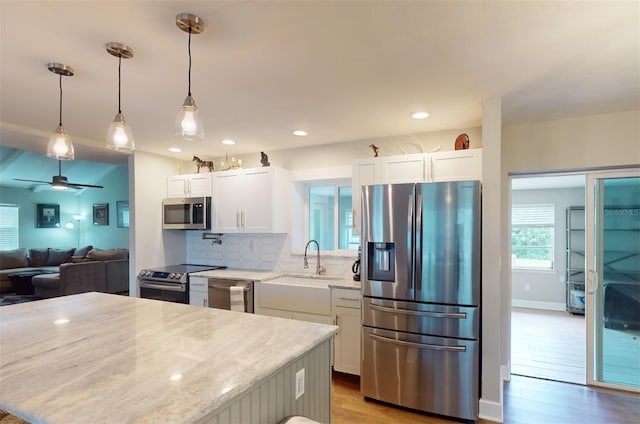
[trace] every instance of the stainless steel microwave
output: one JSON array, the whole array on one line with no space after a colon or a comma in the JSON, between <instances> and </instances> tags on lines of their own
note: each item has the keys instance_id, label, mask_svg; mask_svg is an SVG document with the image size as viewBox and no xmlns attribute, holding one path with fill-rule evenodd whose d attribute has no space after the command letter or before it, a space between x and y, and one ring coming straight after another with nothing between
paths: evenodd
<instances>
[{"instance_id":1,"label":"stainless steel microwave","mask_svg":"<svg viewBox=\"0 0 640 424\"><path fill-rule=\"evenodd\" d=\"M168 198L163 200L163 229L196 230L206 230L211 228L211 197L194 197L190 198Z\"/></svg>"}]
</instances>

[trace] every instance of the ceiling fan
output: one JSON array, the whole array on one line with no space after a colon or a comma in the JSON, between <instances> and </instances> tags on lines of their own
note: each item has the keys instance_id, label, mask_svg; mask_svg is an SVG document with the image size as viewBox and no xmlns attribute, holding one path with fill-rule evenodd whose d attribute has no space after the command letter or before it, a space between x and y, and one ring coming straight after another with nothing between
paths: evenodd
<instances>
[{"instance_id":1,"label":"ceiling fan","mask_svg":"<svg viewBox=\"0 0 640 424\"><path fill-rule=\"evenodd\" d=\"M35 180L22 179L14 178L14 180L19 181L32 182L36 183L49 184L55 189L63 190L67 188L75 189L88 188L104 188L103 186L68 182L67 178L61 174L61 160L58 160L58 175L52 177L52 182L45 181Z\"/></svg>"}]
</instances>

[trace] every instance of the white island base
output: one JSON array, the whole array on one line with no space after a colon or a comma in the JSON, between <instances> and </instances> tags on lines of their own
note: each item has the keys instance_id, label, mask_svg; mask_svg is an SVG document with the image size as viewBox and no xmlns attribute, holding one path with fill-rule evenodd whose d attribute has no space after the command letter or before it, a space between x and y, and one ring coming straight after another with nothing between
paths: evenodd
<instances>
[{"instance_id":1,"label":"white island base","mask_svg":"<svg viewBox=\"0 0 640 424\"><path fill-rule=\"evenodd\" d=\"M33 423L243 423L275 424L290 415L301 415L323 423L330 423L331 397L330 342L337 329L333 326L100 293L87 293L8 306L0 307L0 408ZM304 368L304 382L297 381L305 392L296 400L296 376Z\"/></svg>"}]
</instances>

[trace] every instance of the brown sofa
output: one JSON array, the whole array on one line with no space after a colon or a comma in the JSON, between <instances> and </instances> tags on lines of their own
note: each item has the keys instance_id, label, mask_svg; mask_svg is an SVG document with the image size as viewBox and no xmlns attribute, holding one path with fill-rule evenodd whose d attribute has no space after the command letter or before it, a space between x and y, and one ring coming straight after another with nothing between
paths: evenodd
<instances>
[{"instance_id":1,"label":"brown sofa","mask_svg":"<svg viewBox=\"0 0 640 424\"><path fill-rule=\"evenodd\" d=\"M31 280L37 296L48 298L94 291L110 293L123 293L129 291L129 262L127 249L114 249L105 251L91 250L82 261L79 257L77 262L60 264L59 273L35 275Z\"/></svg>"},{"instance_id":2,"label":"brown sofa","mask_svg":"<svg viewBox=\"0 0 640 424\"><path fill-rule=\"evenodd\" d=\"M34 276L30 281L34 286L36 294L45 297L52 297L89 291L98 291L112 293L126 292L129 288L129 270L128 249L119 249L105 250L93 249L91 245L76 249L28 249L23 248L7 251L0 251L0 292L10 292L14 290L9 278L10 274L42 271L43 274Z\"/></svg>"},{"instance_id":3,"label":"brown sofa","mask_svg":"<svg viewBox=\"0 0 640 424\"><path fill-rule=\"evenodd\" d=\"M85 257L94 248L91 246L86 246L78 249L73 248L65 249L41 248L31 248L33 249L20 248L12 250L0 251L0 293L4 293L13 291L13 287L9 278L9 274L41 271L44 272L58 272L61 264L67 262L71 262L73 257Z\"/></svg>"}]
</instances>

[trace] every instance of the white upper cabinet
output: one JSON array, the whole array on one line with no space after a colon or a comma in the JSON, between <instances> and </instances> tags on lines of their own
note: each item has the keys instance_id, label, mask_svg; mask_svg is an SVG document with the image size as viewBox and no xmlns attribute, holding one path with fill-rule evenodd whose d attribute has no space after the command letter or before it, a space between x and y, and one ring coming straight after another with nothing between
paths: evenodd
<instances>
[{"instance_id":1,"label":"white upper cabinet","mask_svg":"<svg viewBox=\"0 0 640 424\"><path fill-rule=\"evenodd\" d=\"M482 180L482 149L467 149L462 150L433 153L429 155L430 168L428 181L451 181Z\"/></svg>"},{"instance_id":2,"label":"white upper cabinet","mask_svg":"<svg viewBox=\"0 0 640 424\"><path fill-rule=\"evenodd\" d=\"M379 184L412 183L425 181L425 168L427 163L424 154L409 154L405 155L382 157L380 158L380 173Z\"/></svg>"},{"instance_id":3,"label":"white upper cabinet","mask_svg":"<svg viewBox=\"0 0 640 424\"><path fill-rule=\"evenodd\" d=\"M167 198L193 197L199 197L212 196L212 173L198 173L194 174L185 174L168 177L167 184Z\"/></svg>"},{"instance_id":4,"label":"white upper cabinet","mask_svg":"<svg viewBox=\"0 0 640 424\"><path fill-rule=\"evenodd\" d=\"M255 168L217 172L213 173L213 209L212 231L224 233L289 233L290 199L290 183L287 171L272 167Z\"/></svg>"},{"instance_id":5,"label":"white upper cabinet","mask_svg":"<svg viewBox=\"0 0 640 424\"><path fill-rule=\"evenodd\" d=\"M361 218L361 187L365 185L444 181L481 180L482 176L482 149L467 149L463 150L420 154L412 154L382 157L376 157L354 160L352 164L352 187L353 233L360 234Z\"/></svg>"}]
</instances>

